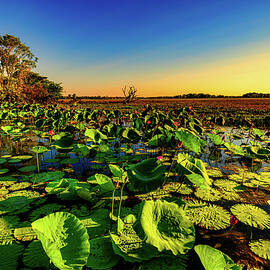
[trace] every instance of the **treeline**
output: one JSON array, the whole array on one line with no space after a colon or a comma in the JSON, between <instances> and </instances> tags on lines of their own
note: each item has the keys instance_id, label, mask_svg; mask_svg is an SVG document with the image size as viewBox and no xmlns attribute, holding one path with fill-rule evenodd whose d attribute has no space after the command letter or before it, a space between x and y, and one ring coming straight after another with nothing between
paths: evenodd
<instances>
[{"instance_id":1,"label":"treeline","mask_svg":"<svg viewBox=\"0 0 270 270\"><path fill-rule=\"evenodd\" d=\"M163 96L143 97L137 97L140 99L194 99L199 98L197 99L208 98L270 98L270 94L251 92L252 93L247 93L240 96L231 96L219 95L215 95L200 93L196 94L192 93L179 95L171 96ZM110 100L119 99L123 99L123 97L119 97L101 96L77 96L75 94L62 97L64 99L74 99L78 100L87 99L94 99L92 100L99 99L112 99Z\"/></svg>"}]
</instances>

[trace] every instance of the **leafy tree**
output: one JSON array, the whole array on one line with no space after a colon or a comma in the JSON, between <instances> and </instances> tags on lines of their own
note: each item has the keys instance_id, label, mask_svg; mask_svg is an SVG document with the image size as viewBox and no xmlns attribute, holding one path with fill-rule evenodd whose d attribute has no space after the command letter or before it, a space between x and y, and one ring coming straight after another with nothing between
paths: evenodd
<instances>
[{"instance_id":1,"label":"leafy tree","mask_svg":"<svg viewBox=\"0 0 270 270\"><path fill-rule=\"evenodd\" d=\"M4 95L9 96L14 94L14 90L18 89L18 84L21 80L15 80L13 76L17 73L18 78L22 79L23 76L32 68L36 67L36 65L38 58L34 56L29 47L22 43L20 39L11 35L5 34L7 35L0 36L0 86L2 90Z\"/></svg>"},{"instance_id":2,"label":"leafy tree","mask_svg":"<svg viewBox=\"0 0 270 270\"><path fill-rule=\"evenodd\" d=\"M52 99L61 97L63 88L60 83L56 83L47 79L48 78L30 70L34 67L35 69L38 58L34 56L29 47L22 43L19 38L7 34L3 36L0 35L0 100L5 100L14 101L23 100L29 102L35 101L40 102L44 102Z\"/></svg>"}]
</instances>

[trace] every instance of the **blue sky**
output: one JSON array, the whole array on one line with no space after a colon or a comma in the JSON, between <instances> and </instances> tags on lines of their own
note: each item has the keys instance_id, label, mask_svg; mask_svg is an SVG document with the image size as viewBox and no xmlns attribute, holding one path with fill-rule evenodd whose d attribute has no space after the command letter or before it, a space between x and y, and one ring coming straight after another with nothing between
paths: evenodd
<instances>
[{"instance_id":1,"label":"blue sky","mask_svg":"<svg viewBox=\"0 0 270 270\"><path fill-rule=\"evenodd\" d=\"M192 74L192 70L197 69L201 66L203 70L209 69L208 64L218 63L217 67L226 64L235 66L240 57L253 57L256 65L258 58L256 54L269 52L268 48L270 37L270 1L195 1L191 0L181 1L88 1L84 0L74 1L8 1L1 3L0 34L10 34L20 37L25 44L29 45L33 52L39 59L37 71L48 76L53 80L62 83L67 93L75 93L83 95L95 95L99 93L106 95L121 94L121 88L130 81L141 88L141 95L147 95L167 93L176 94L182 89L205 92L214 91L223 87L221 74L220 82L211 83L212 74L209 70L208 81L202 81L201 88L188 80L190 76L177 79L183 70ZM233 82L226 88L227 92L250 88L245 84L243 76L243 85ZM263 91L267 91L268 80L264 79L265 85L257 84ZM158 80L163 80L169 77L167 88ZM242 65L237 64L243 69Z\"/></svg>"}]
</instances>

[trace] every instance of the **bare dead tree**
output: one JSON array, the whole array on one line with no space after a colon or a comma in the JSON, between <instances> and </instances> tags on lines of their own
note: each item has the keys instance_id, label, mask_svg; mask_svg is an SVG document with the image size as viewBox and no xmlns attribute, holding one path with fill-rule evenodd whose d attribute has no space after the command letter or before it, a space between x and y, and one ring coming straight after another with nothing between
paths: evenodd
<instances>
[{"instance_id":1,"label":"bare dead tree","mask_svg":"<svg viewBox=\"0 0 270 270\"><path fill-rule=\"evenodd\" d=\"M137 96L137 90L133 85L129 85L128 87L126 84L124 88L122 88L122 92L123 92L125 98L124 103L129 103L135 100L136 100Z\"/></svg>"}]
</instances>

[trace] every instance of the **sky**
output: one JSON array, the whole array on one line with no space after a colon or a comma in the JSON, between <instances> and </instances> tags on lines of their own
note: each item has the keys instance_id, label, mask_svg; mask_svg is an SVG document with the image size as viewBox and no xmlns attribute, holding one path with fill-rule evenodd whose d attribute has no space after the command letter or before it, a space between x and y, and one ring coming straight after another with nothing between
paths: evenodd
<instances>
[{"instance_id":1,"label":"sky","mask_svg":"<svg viewBox=\"0 0 270 270\"><path fill-rule=\"evenodd\" d=\"M61 82L64 88L64 95L75 93L79 96L122 96L122 87L132 84L137 88L139 96L151 96L174 95L189 93L203 93L231 95L241 95L248 92L270 93L270 0L237 0L203 0L124 0L61 0L20 0L6 1L0 0L1 7L0 26L0 35L9 34L19 37L39 59L36 71L56 82Z\"/></svg>"}]
</instances>

